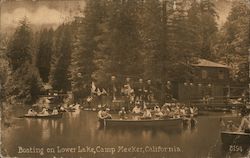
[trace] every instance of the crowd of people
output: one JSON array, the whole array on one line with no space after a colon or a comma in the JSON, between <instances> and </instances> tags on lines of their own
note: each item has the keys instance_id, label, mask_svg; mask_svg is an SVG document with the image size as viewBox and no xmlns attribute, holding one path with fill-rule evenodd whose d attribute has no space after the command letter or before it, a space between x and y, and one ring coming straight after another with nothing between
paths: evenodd
<instances>
[{"instance_id":1,"label":"crowd of people","mask_svg":"<svg viewBox=\"0 0 250 158\"><path fill-rule=\"evenodd\" d=\"M186 104L176 103L166 103L162 106L156 105L152 107L148 106L148 108L146 104L141 105L139 102L136 102L133 108L131 109L126 110L125 107L122 107L120 111L118 113L120 119L126 119L128 118L128 114L140 115L140 119L145 119L164 118L179 118L192 117L198 114L198 110L197 107L189 106L184 105ZM101 119L111 119L112 117L113 116L109 113L111 109L99 106L100 111L98 113L98 118Z\"/></svg>"},{"instance_id":2,"label":"crowd of people","mask_svg":"<svg viewBox=\"0 0 250 158\"><path fill-rule=\"evenodd\" d=\"M158 89L157 87L157 83L153 84L151 80L149 79L145 81L141 78L137 81L133 81L129 78L125 78L127 79L122 83L117 81L116 77L112 75L111 80L111 82L105 87L100 87L96 86L94 82L92 82L91 89L91 93L90 97L87 98L87 103L91 102L93 98L97 98L97 100L101 100L103 96L111 96L112 100L116 100L120 98L121 97L126 98L129 102L131 104L135 103L137 101L151 102L155 100L155 93L161 89L158 84ZM171 93L171 86L172 86L170 81L167 81L164 90L165 98L172 98Z\"/></svg>"},{"instance_id":3,"label":"crowd of people","mask_svg":"<svg viewBox=\"0 0 250 158\"><path fill-rule=\"evenodd\" d=\"M44 116L55 115L59 114L59 112L57 108L55 106L53 109L51 113L49 113L49 109L45 107L43 107L42 110L43 111L37 112L33 109L29 109L26 115L25 113L25 116Z\"/></svg>"}]
</instances>

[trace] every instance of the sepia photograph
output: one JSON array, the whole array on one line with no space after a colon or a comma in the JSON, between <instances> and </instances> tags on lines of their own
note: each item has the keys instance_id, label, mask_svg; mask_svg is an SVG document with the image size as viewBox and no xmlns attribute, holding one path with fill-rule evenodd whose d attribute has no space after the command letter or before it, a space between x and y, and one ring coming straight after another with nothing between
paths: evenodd
<instances>
[{"instance_id":1,"label":"sepia photograph","mask_svg":"<svg viewBox=\"0 0 250 158\"><path fill-rule=\"evenodd\" d=\"M0 157L5 158L250 158L250 0L0 0Z\"/></svg>"}]
</instances>

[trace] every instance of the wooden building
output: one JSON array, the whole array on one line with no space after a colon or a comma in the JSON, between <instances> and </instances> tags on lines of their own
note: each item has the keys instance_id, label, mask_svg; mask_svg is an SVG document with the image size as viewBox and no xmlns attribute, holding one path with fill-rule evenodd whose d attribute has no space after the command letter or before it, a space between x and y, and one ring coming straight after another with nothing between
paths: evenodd
<instances>
[{"instance_id":1,"label":"wooden building","mask_svg":"<svg viewBox=\"0 0 250 158\"><path fill-rule=\"evenodd\" d=\"M226 65L221 64L207 60L203 59L199 59L197 62L191 65L191 71L193 75L192 76L188 81L180 82L176 82L173 86L173 97L181 101L200 104L223 104L225 101L226 97L228 93L229 85L229 70L230 68Z\"/></svg>"}]
</instances>

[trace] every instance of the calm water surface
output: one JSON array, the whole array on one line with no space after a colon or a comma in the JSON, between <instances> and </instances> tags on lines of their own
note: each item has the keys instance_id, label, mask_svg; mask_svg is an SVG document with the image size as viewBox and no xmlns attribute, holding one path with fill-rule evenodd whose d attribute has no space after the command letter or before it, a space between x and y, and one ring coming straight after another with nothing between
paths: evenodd
<instances>
[{"instance_id":1,"label":"calm water surface","mask_svg":"<svg viewBox=\"0 0 250 158\"><path fill-rule=\"evenodd\" d=\"M125 129L119 128L105 129L99 128L96 116L96 112L80 111L69 113L65 113L62 119L54 120L30 119L17 119L16 121L17 127L8 129L6 136L2 140L4 145L10 156L25 157L61 157L65 158L74 157L90 157L103 158L114 157L125 158L129 157L140 158L185 158L200 158L213 157L217 158L228 157L250 157L249 147L242 147L243 150L238 152L230 151L228 147L223 147L220 138L220 129L219 114L207 116L201 116L197 118L198 122L196 128L174 129L170 130L164 129L147 129L135 128ZM129 147L134 146L134 147L151 149L154 147L167 147L171 152L156 152L150 151L145 153L141 152L129 152L125 153L117 152L119 146ZM34 153L26 154L22 153L18 153L20 148L30 148L43 148L45 154ZM110 152L95 153L91 152L90 147L97 148L95 147L100 146L110 149L106 151L112 151L111 147L116 150L113 154ZM228 116L223 116L227 119L233 119L239 122L239 118ZM63 148L72 148L71 151L66 152ZM56 153L49 153L45 150L51 150L52 149ZM84 148L90 152L82 152Z\"/></svg>"}]
</instances>

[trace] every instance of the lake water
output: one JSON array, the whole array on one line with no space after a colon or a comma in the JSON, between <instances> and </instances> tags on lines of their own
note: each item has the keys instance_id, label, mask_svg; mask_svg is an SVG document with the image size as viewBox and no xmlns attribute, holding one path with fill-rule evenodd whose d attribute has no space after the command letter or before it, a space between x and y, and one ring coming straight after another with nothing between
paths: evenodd
<instances>
[{"instance_id":1,"label":"lake water","mask_svg":"<svg viewBox=\"0 0 250 158\"><path fill-rule=\"evenodd\" d=\"M2 137L2 143L10 156L25 157L59 157L63 158L78 157L86 158L84 157L106 158L110 157L127 158L191 158L202 158L213 157L217 158L228 157L242 157L240 156L250 157L249 147L243 147L241 151L230 150L230 147L223 147L220 138L220 123L219 118L232 119L239 121L239 118L228 115L217 114L206 116L199 116L197 119L198 123L195 128L175 129L170 130L164 129L119 128L103 129L99 127L96 116L96 112L86 111L75 111L77 112L65 113L62 119L54 120L32 119L16 119L16 124L15 128L9 128L3 139Z\"/></svg>"}]
</instances>

